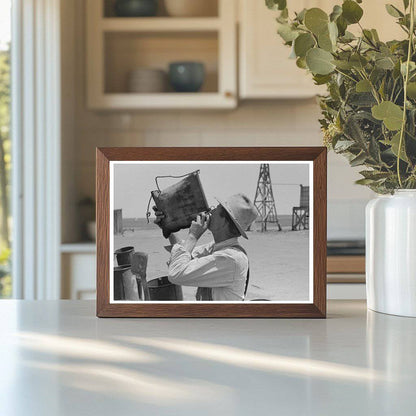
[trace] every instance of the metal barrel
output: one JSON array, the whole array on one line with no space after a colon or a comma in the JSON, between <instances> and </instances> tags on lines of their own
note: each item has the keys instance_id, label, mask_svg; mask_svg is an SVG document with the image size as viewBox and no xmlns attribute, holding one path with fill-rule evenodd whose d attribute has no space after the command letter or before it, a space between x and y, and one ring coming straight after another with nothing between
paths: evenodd
<instances>
[{"instance_id":1,"label":"metal barrel","mask_svg":"<svg viewBox=\"0 0 416 416\"><path fill-rule=\"evenodd\" d=\"M169 281L167 275L159 278L148 281L147 284L150 296L150 300L167 301L179 301L183 300L183 295L181 286L173 284Z\"/></svg>"},{"instance_id":2,"label":"metal barrel","mask_svg":"<svg viewBox=\"0 0 416 416\"><path fill-rule=\"evenodd\" d=\"M133 246L127 246L116 250L115 253L118 265L120 266L123 265L131 265L131 257L135 250Z\"/></svg>"},{"instance_id":3,"label":"metal barrel","mask_svg":"<svg viewBox=\"0 0 416 416\"><path fill-rule=\"evenodd\" d=\"M114 267L114 300L140 300L138 284L136 278L133 274L131 270L131 265L127 264Z\"/></svg>"}]
</instances>

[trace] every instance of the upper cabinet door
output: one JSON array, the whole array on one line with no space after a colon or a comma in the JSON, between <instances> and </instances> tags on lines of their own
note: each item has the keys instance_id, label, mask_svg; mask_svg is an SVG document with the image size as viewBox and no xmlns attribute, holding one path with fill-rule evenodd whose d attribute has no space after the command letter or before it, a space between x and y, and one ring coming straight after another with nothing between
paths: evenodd
<instances>
[{"instance_id":1,"label":"upper cabinet door","mask_svg":"<svg viewBox=\"0 0 416 416\"><path fill-rule=\"evenodd\" d=\"M285 46L277 33L277 24L275 19L279 13L267 8L264 0L239 0L239 13L240 21L239 30L240 34L239 55L239 89L241 98L306 98L316 95L319 90L314 84L310 74L296 66L295 60L289 58L291 51L289 47ZM316 5L323 2L303 0L297 0L295 9L299 11L306 7L312 7L312 3Z\"/></svg>"},{"instance_id":2,"label":"upper cabinet door","mask_svg":"<svg viewBox=\"0 0 416 416\"><path fill-rule=\"evenodd\" d=\"M239 48L239 82L240 98L247 98L307 98L325 91L324 87L315 86L310 74L296 66L295 60L288 58L291 52L290 48L284 45L282 40L277 33L277 24L275 19L279 12L269 10L266 6L264 0L238 0L240 25L239 26L240 39ZM369 0L361 4L364 10L364 14L361 24L367 28L377 28L380 38L384 41L403 38L403 34L393 18L387 14L383 1ZM341 4L341 0L298 0L294 2L288 2L290 13L306 8L319 7L329 13L335 4ZM403 6L402 0L388 1L402 10ZM349 27L349 30L357 34L361 31L357 24Z\"/></svg>"}]
</instances>

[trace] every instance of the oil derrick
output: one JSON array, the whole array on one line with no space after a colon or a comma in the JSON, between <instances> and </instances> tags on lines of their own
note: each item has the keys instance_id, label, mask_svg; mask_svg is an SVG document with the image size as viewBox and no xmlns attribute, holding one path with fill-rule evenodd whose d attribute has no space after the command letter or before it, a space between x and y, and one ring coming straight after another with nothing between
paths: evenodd
<instances>
[{"instance_id":1,"label":"oil derrick","mask_svg":"<svg viewBox=\"0 0 416 416\"><path fill-rule=\"evenodd\" d=\"M270 168L269 164L261 164L259 176L254 200L254 204L259 212L260 218L257 222L261 222L261 232L267 231L267 224L276 224L280 232L281 228L277 215L270 174Z\"/></svg>"}]
</instances>

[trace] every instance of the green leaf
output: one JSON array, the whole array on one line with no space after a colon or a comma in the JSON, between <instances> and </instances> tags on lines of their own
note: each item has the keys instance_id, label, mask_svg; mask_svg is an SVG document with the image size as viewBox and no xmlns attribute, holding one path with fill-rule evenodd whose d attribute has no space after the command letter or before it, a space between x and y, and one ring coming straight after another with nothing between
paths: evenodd
<instances>
[{"instance_id":1,"label":"green leaf","mask_svg":"<svg viewBox=\"0 0 416 416\"><path fill-rule=\"evenodd\" d=\"M376 29L371 29L371 32L373 36L373 39L377 42L379 42L380 41L378 33Z\"/></svg>"},{"instance_id":2,"label":"green leaf","mask_svg":"<svg viewBox=\"0 0 416 416\"><path fill-rule=\"evenodd\" d=\"M337 26L340 36L344 36L345 35L348 24L345 18L341 15L336 21Z\"/></svg>"},{"instance_id":3,"label":"green leaf","mask_svg":"<svg viewBox=\"0 0 416 416\"><path fill-rule=\"evenodd\" d=\"M396 157L398 157L399 152L400 138L400 132L398 132L398 133L394 135L390 141L386 140L381 141L382 143L386 145L391 146L391 150ZM409 161L406 155L404 147L404 139L401 147L400 158L400 159L406 162L410 162Z\"/></svg>"},{"instance_id":4,"label":"green leaf","mask_svg":"<svg viewBox=\"0 0 416 416\"><path fill-rule=\"evenodd\" d=\"M307 69L306 61L305 57L299 57L296 61L296 63L297 67L298 67L302 69Z\"/></svg>"},{"instance_id":5,"label":"green leaf","mask_svg":"<svg viewBox=\"0 0 416 416\"><path fill-rule=\"evenodd\" d=\"M360 108L368 108L374 106L376 103L374 96L370 93L363 93L351 92L348 99L348 104L352 106L356 106Z\"/></svg>"},{"instance_id":6,"label":"green leaf","mask_svg":"<svg viewBox=\"0 0 416 416\"><path fill-rule=\"evenodd\" d=\"M401 11L394 6L390 4L386 4L385 6L388 13L392 16L396 18L403 17L404 15Z\"/></svg>"},{"instance_id":7,"label":"green leaf","mask_svg":"<svg viewBox=\"0 0 416 416\"><path fill-rule=\"evenodd\" d=\"M349 70L353 67L352 66L349 61L345 60L334 60L333 62L337 68L341 69L342 70Z\"/></svg>"},{"instance_id":8,"label":"green leaf","mask_svg":"<svg viewBox=\"0 0 416 416\"><path fill-rule=\"evenodd\" d=\"M346 43L350 42L356 39L356 36L352 33L348 31L346 31L342 37L342 41Z\"/></svg>"},{"instance_id":9,"label":"green leaf","mask_svg":"<svg viewBox=\"0 0 416 416\"><path fill-rule=\"evenodd\" d=\"M329 17L331 22L335 22L342 14L342 7L338 5L335 5L333 8L333 10Z\"/></svg>"},{"instance_id":10,"label":"green leaf","mask_svg":"<svg viewBox=\"0 0 416 416\"><path fill-rule=\"evenodd\" d=\"M411 99L416 100L416 82L411 82L407 84L407 97Z\"/></svg>"},{"instance_id":11,"label":"green leaf","mask_svg":"<svg viewBox=\"0 0 416 416\"><path fill-rule=\"evenodd\" d=\"M314 80L316 85L323 85L327 83L331 80L331 76L329 75L323 75L315 74L313 78Z\"/></svg>"},{"instance_id":12,"label":"green leaf","mask_svg":"<svg viewBox=\"0 0 416 416\"><path fill-rule=\"evenodd\" d=\"M408 12L405 16L398 19L398 23L403 26L409 29L410 27L410 15Z\"/></svg>"},{"instance_id":13,"label":"green leaf","mask_svg":"<svg viewBox=\"0 0 416 416\"><path fill-rule=\"evenodd\" d=\"M299 33L298 31L292 29L292 27L288 24L278 24L278 28L277 31L278 33L286 43L294 40L298 37Z\"/></svg>"},{"instance_id":14,"label":"green leaf","mask_svg":"<svg viewBox=\"0 0 416 416\"><path fill-rule=\"evenodd\" d=\"M364 152L363 152L351 160L350 161L350 166L354 167L362 165L366 162L367 156Z\"/></svg>"},{"instance_id":15,"label":"green leaf","mask_svg":"<svg viewBox=\"0 0 416 416\"><path fill-rule=\"evenodd\" d=\"M356 84L356 91L359 92L371 92L372 88L372 86L371 82L365 79L360 81Z\"/></svg>"},{"instance_id":16,"label":"green leaf","mask_svg":"<svg viewBox=\"0 0 416 416\"><path fill-rule=\"evenodd\" d=\"M310 71L314 74L326 75L330 73L335 69L335 65L332 63L333 59L332 54L319 48L313 48L308 51L306 55L306 62L308 67Z\"/></svg>"},{"instance_id":17,"label":"green leaf","mask_svg":"<svg viewBox=\"0 0 416 416\"><path fill-rule=\"evenodd\" d=\"M374 68L370 75L370 81L371 81L373 85L375 85L382 81L384 78L386 74L385 75L385 70L382 69L377 67L374 67Z\"/></svg>"},{"instance_id":18,"label":"green leaf","mask_svg":"<svg viewBox=\"0 0 416 416\"><path fill-rule=\"evenodd\" d=\"M286 0L265 0L266 5L269 9L274 10L283 10L286 8L287 4Z\"/></svg>"},{"instance_id":19,"label":"green leaf","mask_svg":"<svg viewBox=\"0 0 416 416\"><path fill-rule=\"evenodd\" d=\"M336 24L337 23L331 22L328 25L328 29L330 38L333 45L336 47L338 34L338 28Z\"/></svg>"},{"instance_id":20,"label":"green leaf","mask_svg":"<svg viewBox=\"0 0 416 416\"><path fill-rule=\"evenodd\" d=\"M349 24L351 24L358 23L363 15L363 10L355 1L351 0L345 0L342 6L343 11L342 15L346 20Z\"/></svg>"},{"instance_id":21,"label":"green leaf","mask_svg":"<svg viewBox=\"0 0 416 416\"><path fill-rule=\"evenodd\" d=\"M288 9L284 9L276 19L277 22L281 24L288 24Z\"/></svg>"},{"instance_id":22,"label":"green leaf","mask_svg":"<svg viewBox=\"0 0 416 416\"><path fill-rule=\"evenodd\" d=\"M330 32L326 32L318 35L318 44L320 48L324 50L329 52L333 52L334 50L334 45L331 40L329 33Z\"/></svg>"},{"instance_id":23,"label":"green leaf","mask_svg":"<svg viewBox=\"0 0 416 416\"><path fill-rule=\"evenodd\" d=\"M369 152L371 156L376 164L379 164L381 160L380 149L377 141L373 136L370 138L369 147Z\"/></svg>"},{"instance_id":24,"label":"green leaf","mask_svg":"<svg viewBox=\"0 0 416 416\"><path fill-rule=\"evenodd\" d=\"M303 33L297 37L294 43L294 49L297 57L305 57L307 52L312 48L315 46L315 41L313 37L310 33Z\"/></svg>"},{"instance_id":25,"label":"green leaf","mask_svg":"<svg viewBox=\"0 0 416 416\"><path fill-rule=\"evenodd\" d=\"M372 107L372 113L373 117L379 120L383 121L387 129L394 131L401 129L402 124L403 112L400 106L397 105L390 101L384 101L379 104Z\"/></svg>"},{"instance_id":26,"label":"green leaf","mask_svg":"<svg viewBox=\"0 0 416 416\"><path fill-rule=\"evenodd\" d=\"M386 70L393 70L395 65L395 63L392 58L393 57L383 57L379 59L376 59L375 64L377 67Z\"/></svg>"},{"instance_id":27,"label":"green leaf","mask_svg":"<svg viewBox=\"0 0 416 416\"><path fill-rule=\"evenodd\" d=\"M377 180L389 178L387 177L391 176L391 173L389 172L382 172L374 170L368 170L364 171L358 172L367 179Z\"/></svg>"},{"instance_id":28,"label":"green leaf","mask_svg":"<svg viewBox=\"0 0 416 416\"><path fill-rule=\"evenodd\" d=\"M338 153L343 152L347 150L355 144L355 142L351 140L338 140L334 146L334 151Z\"/></svg>"},{"instance_id":29,"label":"green leaf","mask_svg":"<svg viewBox=\"0 0 416 416\"><path fill-rule=\"evenodd\" d=\"M360 146L361 149L366 148L366 138L365 133L361 126L362 126L362 122L361 113L355 113L348 117L349 118L345 121L344 132L346 136Z\"/></svg>"},{"instance_id":30,"label":"green leaf","mask_svg":"<svg viewBox=\"0 0 416 416\"><path fill-rule=\"evenodd\" d=\"M365 57L357 53L355 53L350 57L349 61L353 67L358 69L362 69L366 66L368 62Z\"/></svg>"},{"instance_id":31,"label":"green leaf","mask_svg":"<svg viewBox=\"0 0 416 416\"><path fill-rule=\"evenodd\" d=\"M301 12L297 13L296 16L295 20L300 21L298 22L303 22L304 20L307 9L304 8Z\"/></svg>"},{"instance_id":32,"label":"green leaf","mask_svg":"<svg viewBox=\"0 0 416 416\"><path fill-rule=\"evenodd\" d=\"M304 22L306 27L313 33L316 35L318 35L327 31L328 16L322 9L316 8L312 8L307 10L305 16Z\"/></svg>"},{"instance_id":33,"label":"green leaf","mask_svg":"<svg viewBox=\"0 0 416 416\"><path fill-rule=\"evenodd\" d=\"M281 11L280 16L280 18L285 19L287 20L289 15L288 9L286 8L285 8Z\"/></svg>"},{"instance_id":34,"label":"green leaf","mask_svg":"<svg viewBox=\"0 0 416 416\"><path fill-rule=\"evenodd\" d=\"M402 62L400 66L400 71L403 77L407 76L406 75L406 66L407 66L406 62ZM409 73L411 73L416 70L416 66L415 62L411 61L409 63Z\"/></svg>"},{"instance_id":35,"label":"green leaf","mask_svg":"<svg viewBox=\"0 0 416 416\"><path fill-rule=\"evenodd\" d=\"M393 78L397 80L397 79L401 78L401 65L399 60L395 65L392 73L393 77Z\"/></svg>"},{"instance_id":36,"label":"green leaf","mask_svg":"<svg viewBox=\"0 0 416 416\"><path fill-rule=\"evenodd\" d=\"M409 7L409 0L403 0L403 3L405 10Z\"/></svg>"},{"instance_id":37,"label":"green leaf","mask_svg":"<svg viewBox=\"0 0 416 416\"><path fill-rule=\"evenodd\" d=\"M361 185L365 185L366 186L371 184L375 181L372 179L360 179L355 181L355 184Z\"/></svg>"},{"instance_id":38,"label":"green leaf","mask_svg":"<svg viewBox=\"0 0 416 416\"><path fill-rule=\"evenodd\" d=\"M364 40L371 43L373 43L374 42L373 35L371 31L372 30L365 29L363 30Z\"/></svg>"},{"instance_id":39,"label":"green leaf","mask_svg":"<svg viewBox=\"0 0 416 416\"><path fill-rule=\"evenodd\" d=\"M384 77L383 79L378 90L379 93L383 100L387 99L386 98L385 91L386 81Z\"/></svg>"},{"instance_id":40,"label":"green leaf","mask_svg":"<svg viewBox=\"0 0 416 416\"><path fill-rule=\"evenodd\" d=\"M318 35L318 43L320 48L325 50L329 52L334 52L336 49L338 33L338 28L335 22L328 22L326 28L326 30L322 32Z\"/></svg>"}]
</instances>

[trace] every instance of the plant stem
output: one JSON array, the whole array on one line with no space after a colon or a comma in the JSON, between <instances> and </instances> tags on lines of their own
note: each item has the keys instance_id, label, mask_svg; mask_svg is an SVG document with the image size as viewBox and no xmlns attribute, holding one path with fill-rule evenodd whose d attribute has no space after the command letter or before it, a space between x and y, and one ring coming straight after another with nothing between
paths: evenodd
<instances>
[{"instance_id":1,"label":"plant stem","mask_svg":"<svg viewBox=\"0 0 416 416\"><path fill-rule=\"evenodd\" d=\"M377 91L368 76L363 67L362 66L362 71L360 71L360 73L363 78L364 79L368 81L371 87L372 94L378 104L380 104L380 102Z\"/></svg>"},{"instance_id":2,"label":"plant stem","mask_svg":"<svg viewBox=\"0 0 416 416\"><path fill-rule=\"evenodd\" d=\"M357 83L357 80L343 72L337 68L335 68L335 71L343 75L351 80L356 83Z\"/></svg>"},{"instance_id":3,"label":"plant stem","mask_svg":"<svg viewBox=\"0 0 416 416\"><path fill-rule=\"evenodd\" d=\"M393 85L391 95L389 99L391 100L389 101L393 101L394 93L395 88L396 88L397 81L395 78Z\"/></svg>"},{"instance_id":4,"label":"plant stem","mask_svg":"<svg viewBox=\"0 0 416 416\"><path fill-rule=\"evenodd\" d=\"M410 64L412 53L413 46L414 26L414 6L415 0L410 0L410 27L409 34L408 51L406 65L406 70L404 80L404 105L402 121L398 151L397 160L397 172L398 180L400 188L403 188L400 170L400 158L402 150L404 135L406 124L407 93L407 86L409 78L409 72Z\"/></svg>"}]
</instances>

